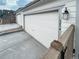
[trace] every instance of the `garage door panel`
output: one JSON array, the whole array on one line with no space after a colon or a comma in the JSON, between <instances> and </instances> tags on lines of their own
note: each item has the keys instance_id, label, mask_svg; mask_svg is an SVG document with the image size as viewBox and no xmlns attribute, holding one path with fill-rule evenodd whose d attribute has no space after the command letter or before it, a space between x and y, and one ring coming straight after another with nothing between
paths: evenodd
<instances>
[{"instance_id":1,"label":"garage door panel","mask_svg":"<svg viewBox=\"0 0 79 59\"><path fill-rule=\"evenodd\" d=\"M47 47L49 47L51 42L55 39L58 38L58 12L53 12L49 13L39 14L33 15L25 16L25 27L26 31L30 34L40 42Z\"/></svg>"}]
</instances>

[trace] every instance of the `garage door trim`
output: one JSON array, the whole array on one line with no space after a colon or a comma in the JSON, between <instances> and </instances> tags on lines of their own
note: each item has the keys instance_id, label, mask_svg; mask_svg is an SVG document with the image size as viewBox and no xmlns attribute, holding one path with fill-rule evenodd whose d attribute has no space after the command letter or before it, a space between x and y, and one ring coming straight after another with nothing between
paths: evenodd
<instances>
[{"instance_id":1,"label":"garage door trim","mask_svg":"<svg viewBox=\"0 0 79 59\"><path fill-rule=\"evenodd\" d=\"M59 6L50 8L48 8L41 10L31 12L23 15L23 16L32 15L38 14L47 13L55 11L59 11L64 5Z\"/></svg>"}]
</instances>

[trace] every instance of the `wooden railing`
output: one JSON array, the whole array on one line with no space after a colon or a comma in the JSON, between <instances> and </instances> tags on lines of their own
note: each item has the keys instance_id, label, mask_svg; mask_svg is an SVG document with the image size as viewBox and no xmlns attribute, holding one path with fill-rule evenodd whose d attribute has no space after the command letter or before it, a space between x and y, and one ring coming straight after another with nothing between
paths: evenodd
<instances>
[{"instance_id":1,"label":"wooden railing","mask_svg":"<svg viewBox=\"0 0 79 59\"><path fill-rule=\"evenodd\" d=\"M73 25L71 25L63 34L58 40L54 40L51 44L51 45L48 51L44 56L42 59L73 59L73 46L74 42L73 44L74 40L74 36L75 26Z\"/></svg>"}]
</instances>

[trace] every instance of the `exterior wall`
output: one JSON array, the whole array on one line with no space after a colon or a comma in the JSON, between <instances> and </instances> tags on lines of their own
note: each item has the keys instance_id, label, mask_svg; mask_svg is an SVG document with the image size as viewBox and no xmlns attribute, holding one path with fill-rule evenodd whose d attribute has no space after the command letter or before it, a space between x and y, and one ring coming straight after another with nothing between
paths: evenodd
<instances>
[{"instance_id":1,"label":"exterior wall","mask_svg":"<svg viewBox=\"0 0 79 59\"><path fill-rule=\"evenodd\" d=\"M37 7L26 11L22 13L24 14L28 14L34 12L36 12L49 9L58 7L64 5L64 1L62 0L55 0L57 1L53 1L50 3L40 6Z\"/></svg>"},{"instance_id":2,"label":"exterior wall","mask_svg":"<svg viewBox=\"0 0 79 59\"><path fill-rule=\"evenodd\" d=\"M0 24L2 24L2 19L0 19Z\"/></svg>"},{"instance_id":3,"label":"exterior wall","mask_svg":"<svg viewBox=\"0 0 79 59\"><path fill-rule=\"evenodd\" d=\"M5 24L16 23L15 20L16 19L0 19L0 24Z\"/></svg>"},{"instance_id":4,"label":"exterior wall","mask_svg":"<svg viewBox=\"0 0 79 59\"><path fill-rule=\"evenodd\" d=\"M23 26L23 14L21 13L17 15L16 18L16 23L22 26Z\"/></svg>"},{"instance_id":5,"label":"exterior wall","mask_svg":"<svg viewBox=\"0 0 79 59\"><path fill-rule=\"evenodd\" d=\"M76 24L76 0L70 0L65 2L65 6L68 8L69 14L69 20L63 20L62 18L62 28L61 26L62 30L62 34L71 24Z\"/></svg>"},{"instance_id":6,"label":"exterior wall","mask_svg":"<svg viewBox=\"0 0 79 59\"><path fill-rule=\"evenodd\" d=\"M16 23L15 11L9 10L0 10L0 17L1 23L0 21L1 24L5 24Z\"/></svg>"}]
</instances>

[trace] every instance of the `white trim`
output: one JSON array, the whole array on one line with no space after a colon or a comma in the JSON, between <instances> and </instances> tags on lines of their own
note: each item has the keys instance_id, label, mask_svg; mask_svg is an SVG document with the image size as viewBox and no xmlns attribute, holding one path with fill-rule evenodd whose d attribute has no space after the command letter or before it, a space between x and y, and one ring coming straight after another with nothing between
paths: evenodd
<instances>
[{"instance_id":1,"label":"white trim","mask_svg":"<svg viewBox=\"0 0 79 59\"><path fill-rule=\"evenodd\" d=\"M16 16L21 15L21 13L17 13Z\"/></svg>"},{"instance_id":2,"label":"white trim","mask_svg":"<svg viewBox=\"0 0 79 59\"><path fill-rule=\"evenodd\" d=\"M25 14L24 15L24 16L28 15L39 14L48 12L57 11L62 7L65 6L64 4L59 6L48 8L41 10L35 11Z\"/></svg>"}]
</instances>

